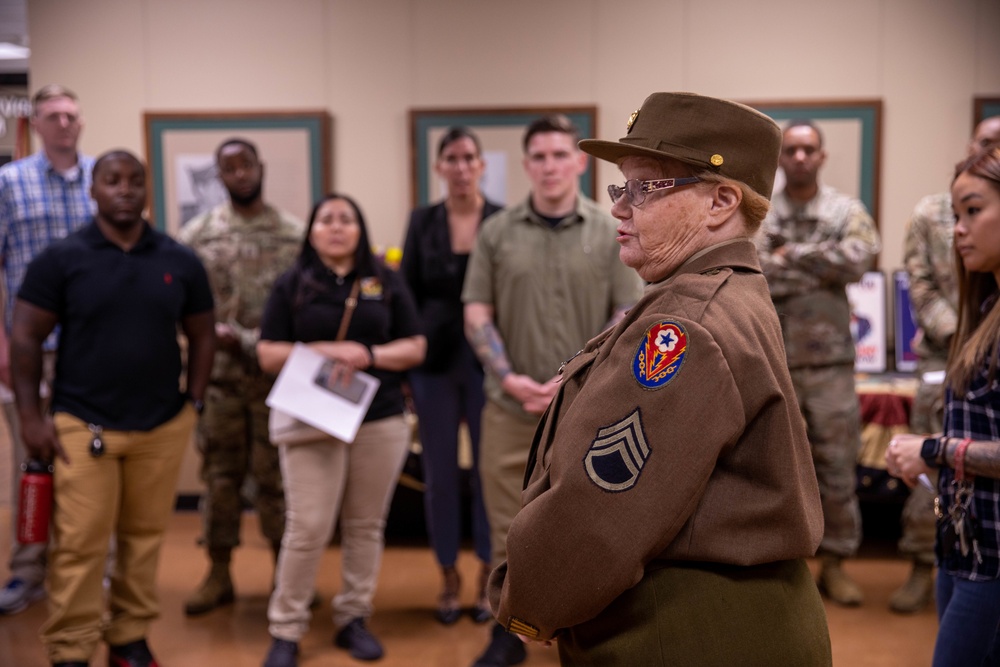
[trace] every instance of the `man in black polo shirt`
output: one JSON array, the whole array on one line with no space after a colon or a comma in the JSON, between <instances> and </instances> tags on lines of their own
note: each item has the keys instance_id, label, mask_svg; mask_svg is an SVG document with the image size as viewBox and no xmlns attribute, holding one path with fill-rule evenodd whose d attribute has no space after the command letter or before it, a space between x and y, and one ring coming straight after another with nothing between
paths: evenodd
<instances>
[{"instance_id":1,"label":"man in black polo shirt","mask_svg":"<svg viewBox=\"0 0 1000 667\"><path fill-rule=\"evenodd\" d=\"M85 666L102 637L109 644L111 667L156 667L145 640L149 622L159 614L154 585L159 550L173 504L178 472L210 374L215 345L213 303L206 272L193 252L148 225L142 218L146 189L144 165L130 153L113 150L95 161L91 194L98 208L93 222L41 252L29 266L16 300L11 338L12 375L23 440L29 456L54 463L53 545L48 575L49 617L41 631L52 665ZM58 324L61 342L55 374L52 415L43 414L37 390L42 368L42 342ZM110 622L102 624L102 576L110 536L117 538L118 556L110 590ZM182 365L177 336L178 325L188 339L187 395L178 387Z\"/></svg>"}]
</instances>

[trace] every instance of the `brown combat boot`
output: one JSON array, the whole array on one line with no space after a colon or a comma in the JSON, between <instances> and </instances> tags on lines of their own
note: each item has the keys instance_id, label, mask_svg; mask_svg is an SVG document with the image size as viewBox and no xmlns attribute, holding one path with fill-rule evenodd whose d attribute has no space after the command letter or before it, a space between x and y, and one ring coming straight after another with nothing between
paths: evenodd
<instances>
[{"instance_id":1,"label":"brown combat boot","mask_svg":"<svg viewBox=\"0 0 1000 667\"><path fill-rule=\"evenodd\" d=\"M822 557L822 566L819 576L818 585L819 591L834 602L843 606L859 606L863 600L863 595L860 588L846 573L842 568L842 557L827 554Z\"/></svg>"},{"instance_id":2,"label":"brown combat boot","mask_svg":"<svg viewBox=\"0 0 1000 667\"><path fill-rule=\"evenodd\" d=\"M909 579L897 590L890 597L889 606L892 611L899 613L914 613L923 610L933 599L933 566L915 561Z\"/></svg>"},{"instance_id":3,"label":"brown combat boot","mask_svg":"<svg viewBox=\"0 0 1000 667\"><path fill-rule=\"evenodd\" d=\"M203 614L220 606L232 603L234 599L234 591L230 574L229 563L228 559L224 561L213 560L209 574L198 589L185 601L184 609L185 615L192 616Z\"/></svg>"}]
</instances>

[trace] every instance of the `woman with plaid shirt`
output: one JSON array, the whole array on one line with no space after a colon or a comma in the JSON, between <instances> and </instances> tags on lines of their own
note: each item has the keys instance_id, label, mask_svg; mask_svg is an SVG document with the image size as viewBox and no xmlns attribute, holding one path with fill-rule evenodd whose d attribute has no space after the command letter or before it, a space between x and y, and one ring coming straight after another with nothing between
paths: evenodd
<instances>
[{"instance_id":1,"label":"woman with plaid shirt","mask_svg":"<svg viewBox=\"0 0 1000 667\"><path fill-rule=\"evenodd\" d=\"M943 432L940 436L904 435L893 438L886 456L889 471L912 486L921 474L935 467L941 468L936 506L939 518L936 545L939 569L936 592L940 626L934 654L933 667L987 665L1000 665L1000 460L1000 307L996 307L1000 282L1000 145L994 144L959 164L951 188L956 221L954 241L960 298L957 329L951 343L946 384L946 405Z\"/></svg>"}]
</instances>

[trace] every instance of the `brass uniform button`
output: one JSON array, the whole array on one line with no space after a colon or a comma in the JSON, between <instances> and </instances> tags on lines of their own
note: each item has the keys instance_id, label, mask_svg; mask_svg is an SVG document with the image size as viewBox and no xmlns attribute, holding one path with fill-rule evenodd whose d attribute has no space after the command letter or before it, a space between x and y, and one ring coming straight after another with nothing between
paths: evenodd
<instances>
[{"instance_id":1,"label":"brass uniform button","mask_svg":"<svg viewBox=\"0 0 1000 667\"><path fill-rule=\"evenodd\" d=\"M710 159L711 164L717 167L722 165L725 159L719 154L713 154Z\"/></svg>"}]
</instances>

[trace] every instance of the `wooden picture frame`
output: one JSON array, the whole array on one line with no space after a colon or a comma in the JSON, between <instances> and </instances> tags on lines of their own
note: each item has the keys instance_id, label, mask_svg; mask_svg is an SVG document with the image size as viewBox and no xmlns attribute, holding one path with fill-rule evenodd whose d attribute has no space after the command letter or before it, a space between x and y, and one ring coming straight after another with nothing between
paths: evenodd
<instances>
[{"instance_id":1,"label":"wooden picture frame","mask_svg":"<svg viewBox=\"0 0 1000 667\"><path fill-rule=\"evenodd\" d=\"M264 170L264 193L267 201L305 220L314 202L328 192L331 181L331 120L326 110L253 112L144 112L145 137L150 186L149 216L157 228L174 236L188 219L225 199L227 194L215 174L214 152L222 142L231 138L242 138L256 145Z\"/></svg>"},{"instance_id":2,"label":"wooden picture frame","mask_svg":"<svg viewBox=\"0 0 1000 667\"><path fill-rule=\"evenodd\" d=\"M410 109L409 116L411 143L411 193L413 207L424 206L444 198L443 184L434 171L438 142L450 127L464 127L476 134L481 143L486 167L481 187L487 198L501 205L513 204L527 196L530 186L521 166L523 152L522 141L524 131L531 122L546 115L565 114L579 129L581 138L594 137L597 126L597 111L595 106L543 106L541 107ZM580 178L580 192L594 199L596 191L596 171L592 161L588 161L588 167Z\"/></svg>"},{"instance_id":3,"label":"wooden picture frame","mask_svg":"<svg viewBox=\"0 0 1000 667\"><path fill-rule=\"evenodd\" d=\"M986 118L994 116L1000 116L1000 97L974 97L974 109L972 127L974 128L980 122Z\"/></svg>"},{"instance_id":4,"label":"wooden picture frame","mask_svg":"<svg viewBox=\"0 0 1000 667\"><path fill-rule=\"evenodd\" d=\"M806 119L814 123L824 135L824 148L827 153L827 160L820 175L821 182L862 201L878 226L880 217L880 196L882 105L881 99L852 99L847 100L785 101L749 101L744 103L768 115L783 127L791 120ZM780 169L774 190L781 188L784 181Z\"/></svg>"}]
</instances>

